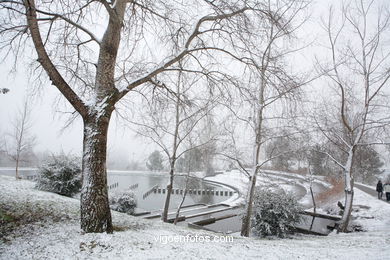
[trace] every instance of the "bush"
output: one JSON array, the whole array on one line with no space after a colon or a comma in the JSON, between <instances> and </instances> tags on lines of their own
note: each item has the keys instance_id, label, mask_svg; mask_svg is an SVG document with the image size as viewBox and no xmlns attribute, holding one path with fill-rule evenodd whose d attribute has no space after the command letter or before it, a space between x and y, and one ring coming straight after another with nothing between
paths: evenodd
<instances>
[{"instance_id":1,"label":"bush","mask_svg":"<svg viewBox=\"0 0 390 260\"><path fill-rule=\"evenodd\" d=\"M293 224L297 223L301 220L299 213L303 209L298 203L297 199L281 190L276 192L274 191L264 189L262 190L257 190L255 194L254 200L252 225L252 229L255 235L263 237L268 236L273 236L284 237L288 234L290 234L294 232Z\"/></svg>"},{"instance_id":2,"label":"bush","mask_svg":"<svg viewBox=\"0 0 390 260\"><path fill-rule=\"evenodd\" d=\"M71 197L72 196L80 191L82 186L81 173L81 169L79 164L80 160L78 158L62 155L57 156L52 156L49 161L42 165L39 169L37 180L37 188L41 190L53 192L62 195Z\"/></svg>"},{"instance_id":3,"label":"bush","mask_svg":"<svg viewBox=\"0 0 390 260\"><path fill-rule=\"evenodd\" d=\"M133 214L137 205L135 196L133 192L129 191L111 196L110 201L110 208L113 210L120 212L129 214Z\"/></svg>"}]
</instances>

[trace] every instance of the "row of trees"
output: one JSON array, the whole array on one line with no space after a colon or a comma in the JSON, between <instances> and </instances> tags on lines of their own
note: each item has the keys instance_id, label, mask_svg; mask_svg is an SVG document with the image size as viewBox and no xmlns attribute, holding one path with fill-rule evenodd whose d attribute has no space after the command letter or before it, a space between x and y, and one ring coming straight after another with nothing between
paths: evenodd
<instances>
[{"instance_id":1,"label":"row of trees","mask_svg":"<svg viewBox=\"0 0 390 260\"><path fill-rule=\"evenodd\" d=\"M208 155L208 151L203 149L195 148L184 153L177 161L176 166L176 171L180 173L188 172L187 171L189 167L193 172L206 172L206 174L214 171L213 161L209 161ZM162 154L157 150L150 154L146 163L147 168L151 171L162 171L166 169L164 165L164 158ZM213 159L217 151L212 151L210 158Z\"/></svg>"},{"instance_id":2,"label":"row of trees","mask_svg":"<svg viewBox=\"0 0 390 260\"><path fill-rule=\"evenodd\" d=\"M106 162L108 127L113 113L139 134L158 146L168 159L170 180L162 219L166 221L175 170L190 164L200 149L204 161L211 162L212 155L216 153L237 164L248 175L249 183L245 215L241 235L248 236L250 231L253 199L258 176L271 161L284 162L283 156L303 150L310 150L326 156L342 170L345 181L346 209L343 216L342 232L347 230L353 198L353 187L358 151L362 154L369 151L359 147L386 144L388 122L387 89L389 77L389 54L386 47L390 16L385 6L377 10L378 2L362 0L343 4L341 8L329 9L329 16L321 22L328 41L323 43L329 52L318 58L315 69L292 65L292 60L306 47L298 32L306 23L309 0L245 1L186 1L181 3L165 1L94 0L86 2L22 0L0 2L2 48L5 55L19 57L24 50L35 49L40 81L50 80L84 121L83 157L82 161L83 183L81 198L81 228L87 232L113 232L108 201ZM323 79L322 92L327 94L327 103L312 102L302 118L300 112L306 108L304 87L319 83L318 78ZM312 160L303 153L298 162ZM309 99L319 101L317 93ZM101 24L92 18L100 16ZM294 145L286 146L286 140ZM204 167L211 169L210 163Z\"/></svg>"}]
</instances>

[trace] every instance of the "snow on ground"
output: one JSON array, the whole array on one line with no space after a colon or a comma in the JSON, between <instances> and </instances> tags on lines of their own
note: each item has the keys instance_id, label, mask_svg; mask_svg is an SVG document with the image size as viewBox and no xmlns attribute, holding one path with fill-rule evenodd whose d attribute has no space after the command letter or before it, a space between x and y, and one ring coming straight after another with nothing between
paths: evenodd
<instances>
[{"instance_id":1,"label":"snow on ground","mask_svg":"<svg viewBox=\"0 0 390 260\"><path fill-rule=\"evenodd\" d=\"M29 219L13 230L9 231L4 241L0 242L0 259L166 259L170 258L187 259L340 259L388 259L390 252L390 205L364 193L357 190L355 199L359 212L353 212L360 217L356 220L368 231L348 234L332 234L326 237L303 235L296 235L289 239L264 239L233 237L233 242L206 242L201 239L214 238L216 233L176 226L158 221L144 220L113 211L113 223L117 231L112 234L83 234L80 229L78 220L79 208L79 201L34 189L34 183L27 181L16 181L10 177L0 176L0 209L8 214L21 214L25 209L31 213ZM34 214L38 216L34 222Z\"/></svg>"},{"instance_id":2,"label":"snow on ground","mask_svg":"<svg viewBox=\"0 0 390 260\"><path fill-rule=\"evenodd\" d=\"M303 181L308 181L310 177L310 175L304 175L296 173L287 172L271 170L265 170L265 173L271 174L275 174L279 175L284 176L291 179L291 177L302 180ZM322 179L326 178L319 178L319 176L315 175L317 176L312 176L314 177L313 182L324 186L325 187L331 187L331 184L330 184Z\"/></svg>"},{"instance_id":3,"label":"snow on ground","mask_svg":"<svg viewBox=\"0 0 390 260\"><path fill-rule=\"evenodd\" d=\"M376 185L370 185L358 182L356 183L363 186L364 186L373 190L376 190Z\"/></svg>"},{"instance_id":4,"label":"snow on ground","mask_svg":"<svg viewBox=\"0 0 390 260\"><path fill-rule=\"evenodd\" d=\"M274 171L279 175L266 174L262 174L258 175L257 180L256 186L261 186L270 188L275 187L281 188L290 194L295 194L299 198L300 198L299 202L307 208L312 207L312 203L311 196L309 191L310 185L306 178L302 176L297 174L293 174L292 177L285 173ZM249 180L247 176L242 172L237 170L233 170L228 172L224 172L211 177L206 177L205 179L222 183L227 184L233 186L238 189L242 197L236 200L236 198L223 202L232 206L241 203L245 202L245 197L247 192ZM319 184L326 188L330 185L327 183L323 185L323 181L314 180L315 184ZM321 192L317 185L314 188L314 192ZM299 177L298 179L296 175Z\"/></svg>"},{"instance_id":5,"label":"snow on ground","mask_svg":"<svg viewBox=\"0 0 390 260\"><path fill-rule=\"evenodd\" d=\"M205 177L205 180L209 180L228 184L233 186L237 188L239 192L243 194L247 192L246 191L248 186L248 178L243 172L235 170L231 170L233 171L225 172L209 177Z\"/></svg>"},{"instance_id":6,"label":"snow on ground","mask_svg":"<svg viewBox=\"0 0 390 260\"><path fill-rule=\"evenodd\" d=\"M389 212L390 204L389 204L383 200L376 199L375 197L368 194L358 189L355 188L353 214L357 216L354 220L354 223L359 224L366 228L368 230L374 232L379 232L383 230L387 230L387 238L388 246L390 249L390 217ZM390 258L390 254L388 257Z\"/></svg>"}]
</instances>

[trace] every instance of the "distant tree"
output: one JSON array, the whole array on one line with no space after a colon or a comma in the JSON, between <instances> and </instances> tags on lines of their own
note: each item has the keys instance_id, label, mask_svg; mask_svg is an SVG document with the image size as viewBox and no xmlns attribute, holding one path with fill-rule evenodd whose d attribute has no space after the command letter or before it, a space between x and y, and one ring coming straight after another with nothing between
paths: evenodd
<instances>
[{"instance_id":1,"label":"distant tree","mask_svg":"<svg viewBox=\"0 0 390 260\"><path fill-rule=\"evenodd\" d=\"M321 164L326 164L328 160L327 161L326 155L319 153L319 145L318 147L311 145L308 137L309 133L304 129L299 129L287 127L281 130L279 134L274 136L266 145L265 152L266 157L270 158L275 157L270 160L272 168L276 170L288 171L297 170L301 173L305 173L307 170L308 163L318 170ZM321 174L318 171L314 174ZM278 154L278 157L273 155Z\"/></svg>"},{"instance_id":2,"label":"distant tree","mask_svg":"<svg viewBox=\"0 0 390 260\"><path fill-rule=\"evenodd\" d=\"M187 151L182 157L177 160L177 171L180 172L187 172L189 168L192 171L198 171L202 170L204 166L203 161L203 157L202 150L199 148L194 148L194 149Z\"/></svg>"},{"instance_id":3,"label":"distant tree","mask_svg":"<svg viewBox=\"0 0 390 260\"><path fill-rule=\"evenodd\" d=\"M15 175L16 179L20 179L19 172L19 168L21 161L27 161L28 153L32 154L32 149L35 143L35 136L31 134L32 121L31 120L31 109L26 99L21 110L19 110L16 116L12 122L12 132L9 133L10 141L7 146L7 152L9 156L15 163Z\"/></svg>"},{"instance_id":4,"label":"distant tree","mask_svg":"<svg viewBox=\"0 0 390 260\"><path fill-rule=\"evenodd\" d=\"M0 131L0 153L2 153L6 154L6 145L5 138L4 134Z\"/></svg>"},{"instance_id":5,"label":"distant tree","mask_svg":"<svg viewBox=\"0 0 390 260\"><path fill-rule=\"evenodd\" d=\"M146 163L147 168L152 171L160 171L164 168L162 163L163 161L162 156L160 152L156 150L149 155L148 160Z\"/></svg>"},{"instance_id":6,"label":"distant tree","mask_svg":"<svg viewBox=\"0 0 390 260\"><path fill-rule=\"evenodd\" d=\"M373 146L367 145L363 145L356 148L355 162L353 166L353 171L355 174L357 180L367 184L371 184L376 181L375 177L384 171L380 169L383 167L384 163L381 161L379 153L375 150Z\"/></svg>"},{"instance_id":7,"label":"distant tree","mask_svg":"<svg viewBox=\"0 0 390 260\"><path fill-rule=\"evenodd\" d=\"M5 139L3 135L1 135L0 140L0 166L4 166L4 165L6 162L8 158L7 159L6 144Z\"/></svg>"},{"instance_id":8,"label":"distant tree","mask_svg":"<svg viewBox=\"0 0 390 260\"><path fill-rule=\"evenodd\" d=\"M200 137L203 143L206 143L200 149L202 155L202 159L203 165L202 169L205 173L205 176L213 176L215 171L214 168L214 158L217 152L217 147L215 137L219 135L216 129L218 129L213 113L209 113L206 117L203 125L201 131L201 135Z\"/></svg>"},{"instance_id":9,"label":"distant tree","mask_svg":"<svg viewBox=\"0 0 390 260\"><path fill-rule=\"evenodd\" d=\"M126 168L128 170L142 170L143 167L142 166L139 161L135 160L131 160L128 164Z\"/></svg>"},{"instance_id":10,"label":"distant tree","mask_svg":"<svg viewBox=\"0 0 390 260\"><path fill-rule=\"evenodd\" d=\"M327 155L323 152L322 153L323 148L318 144L316 144L313 148L308 151L308 162L311 167L311 170L314 175L329 175L330 170L328 166L327 167L327 163L329 159Z\"/></svg>"},{"instance_id":11,"label":"distant tree","mask_svg":"<svg viewBox=\"0 0 390 260\"><path fill-rule=\"evenodd\" d=\"M290 151L295 150L292 148L292 144L287 134L284 134L286 135L274 139L267 145L266 150L267 157L272 157L273 154L278 154L280 155L271 160L272 166L274 168L278 170L288 171L291 169L293 158L293 153Z\"/></svg>"}]
</instances>

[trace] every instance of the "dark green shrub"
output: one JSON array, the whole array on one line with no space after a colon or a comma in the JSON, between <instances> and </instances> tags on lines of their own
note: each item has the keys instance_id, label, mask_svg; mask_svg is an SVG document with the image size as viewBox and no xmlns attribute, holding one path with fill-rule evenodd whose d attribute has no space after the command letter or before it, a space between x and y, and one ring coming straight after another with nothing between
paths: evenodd
<instances>
[{"instance_id":1,"label":"dark green shrub","mask_svg":"<svg viewBox=\"0 0 390 260\"><path fill-rule=\"evenodd\" d=\"M300 217L299 213L302 209L296 198L291 195L286 193L282 190L274 191L265 189L261 190L257 190L255 194L254 201L252 225L252 229L255 235L262 237L269 236L273 236L284 237L288 234L292 234L294 229L292 226L300 221Z\"/></svg>"},{"instance_id":2,"label":"dark green shrub","mask_svg":"<svg viewBox=\"0 0 390 260\"><path fill-rule=\"evenodd\" d=\"M71 197L72 196L80 191L82 186L81 176L80 159L63 155L57 156L52 156L50 160L41 166L39 169L37 180L37 188L41 190L53 192L62 195Z\"/></svg>"},{"instance_id":3,"label":"dark green shrub","mask_svg":"<svg viewBox=\"0 0 390 260\"><path fill-rule=\"evenodd\" d=\"M133 214L137 205L135 196L133 192L131 191L127 191L119 194L115 194L110 197L110 208L116 211L123 212L121 213Z\"/></svg>"}]
</instances>

